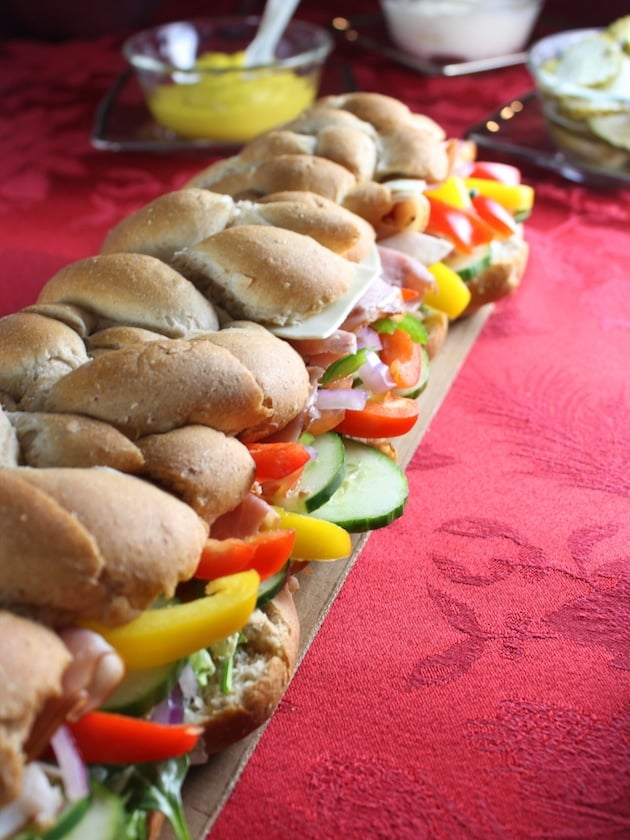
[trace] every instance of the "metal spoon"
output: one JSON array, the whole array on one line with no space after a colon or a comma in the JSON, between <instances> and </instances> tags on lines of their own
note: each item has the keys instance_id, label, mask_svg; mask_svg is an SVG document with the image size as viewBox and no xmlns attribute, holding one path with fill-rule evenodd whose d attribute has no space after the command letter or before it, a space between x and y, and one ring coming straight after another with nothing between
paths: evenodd
<instances>
[{"instance_id":1,"label":"metal spoon","mask_svg":"<svg viewBox=\"0 0 630 840\"><path fill-rule=\"evenodd\" d=\"M256 35L245 51L244 67L252 67L268 64L273 61L276 47L282 36L300 0L267 0Z\"/></svg>"}]
</instances>

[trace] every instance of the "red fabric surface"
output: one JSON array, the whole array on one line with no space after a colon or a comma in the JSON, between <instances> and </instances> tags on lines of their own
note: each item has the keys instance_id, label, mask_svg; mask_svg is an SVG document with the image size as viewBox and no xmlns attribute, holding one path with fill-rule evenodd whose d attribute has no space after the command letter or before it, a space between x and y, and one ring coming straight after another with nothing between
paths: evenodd
<instances>
[{"instance_id":1,"label":"red fabric surface","mask_svg":"<svg viewBox=\"0 0 630 840\"><path fill-rule=\"evenodd\" d=\"M630 837L629 742L629 637L630 453L628 369L630 354L630 240L629 192L601 192L568 183L550 173L525 169L525 179L536 187L536 207L526 227L532 257L523 284L514 296L498 304L409 466L410 500L404 518L371 536L213 830L211 840L361 838L607 838ZM0 47L0 265L0 315L32 303L41 285L63 264L97 252L105 232L114 221L159 194L180 185L209 160L209 155L107 153L90 147L94 109L122 67L119 32L96 39L48 43L27 39L7 39ZM523 66L458 79L426 78L363 51L340 50L362 89L393 94L438 120L454 136L532 84ZM328 3L304 4L303 17L328 20ZM589 14L602 24L613 17L601 4ZM348 3L334 11L348 15L370 4ZM157 13L166 19L172 11L167 3ZM173 17L193 10L188 2Z\"/></svg>"}]
</instances>

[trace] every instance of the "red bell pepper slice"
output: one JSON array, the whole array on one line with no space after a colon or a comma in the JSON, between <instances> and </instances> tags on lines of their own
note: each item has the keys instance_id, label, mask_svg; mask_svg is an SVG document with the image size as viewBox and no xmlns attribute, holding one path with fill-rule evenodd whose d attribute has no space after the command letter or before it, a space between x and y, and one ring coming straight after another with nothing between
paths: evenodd
<instances>
[{"instance_id":1,"label":"red bell pepper slice","mask_svg":"<svg viewBox=\"0 0 630 840\"><path fill-rule=\"evenodd\" d=\"M493 180L512 186L517 185L521 183L522 177L520 170L515 166L506 163L494 161L473 161L464 167L463 175L466 177L472 177Z\"/></svg>"},{"instance_id":2,"label":"red bell pepper slice","mask_svg":"<svg viewBox=\"0 0 630 840\"><path fill-rule=\"evenodd\" d=\"M94 711L85 715L76 721L68 721L67 725L75 741L81 756L87 764L133 764L160 761L184 755L194 748L202 732L202 727L184 724L170 725L109 712Z\"/></svg>"},{"instance_id":3,"label":"red bell pepper slice","mask_svg":"<svg viewBox=\"0 0 630 840\"><path fill-rule=\"evenodd\" d=\"M436 198L428 196L430 209L429 219L426 230L429 233L442 236L450 240L459 253L470 254L477 246L489 243L495 236L494 230L473 211L461 208L457 208Z\"/></svg>"},{"instance_id":4,"label":"red bell pepper slice","mask_svg":"<svg viewBox=\"0 0 630 840\"><path fill-rule=\"evenodd\" d=\"M265 580L280 570L290 558L295 540L295 530L278 528L266 530L246 538L229 538L221 540L210 538L205 543L198 566L193 577L208 581L240 572L253 569L258 572L261 580Z\"/></svg>"},{"instance_id":5,"label":"red bell pepper slice","mask_svg":"<svg viewBox=\"0 0 630 840\"><path fill-rule=\"evenodd\" d=\"M288 476L305 466L312 456L306 447L296 442L260 442L248 444L247 447L254 460L256 469L255 476L256 480L261 483L271 480L278 480Z\"/></svg>"},{"instance_id":6,"label":"red bell pepper slice","mask_svg":"<svg viewBox=\"0 0 630 840\"><path fill-rule=\"evenodd\" d=\"M512 214L502 205L497 201L491 197L478 194L472 198L473 207L477 214L488 224L492 227L497 238L508 238L514 234L518 229L518 225Z\"/></svg>"},{"instance_id":7,"label":"red bell pepper slice","mask_svg":"<svg viewBox=\"0 0 630 840\"><path fill-rule=\"evenodd\" d=\"M383 396L379 396L368 399L362 410L346 410L345 416L342 422L335 427L335 431L355 437L370 439L394 437L404 435L415 425L419 415L419 407L415 400L408 398L387 393Z\"/></svg>"},{"instance_id":8,"label":"red bell pepper slice","mask_svg":"<svg viewBox=\"0 0 630 840\"><path fill-rule=\"evenodd\" d=\"M390 333L381 333L382 348L379 354L382 361L389 367L392 378L398 388L413 388L420 378L422 358L420 345L412 339L408 332L398 329Z\"/></svg>"}]
</instances>

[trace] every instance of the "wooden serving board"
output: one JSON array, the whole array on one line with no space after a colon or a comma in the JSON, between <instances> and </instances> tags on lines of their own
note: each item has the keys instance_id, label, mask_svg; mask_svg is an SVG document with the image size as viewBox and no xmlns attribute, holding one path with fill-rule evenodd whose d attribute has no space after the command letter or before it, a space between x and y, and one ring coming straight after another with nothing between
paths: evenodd
<instances>
[{"instance_id":1,"label":"wooden serving board","mask_svg":"<svg viewBox=\"0 0 630 840\"><path fill-rule=\"evenodd\" d=\"M193 840L204 840L231 793L264 731L263 727L256 732L218 755L211 757L207 764L192 768L184 787L184 802L186 817ZM414 429L395 443L402 466L407 465L451 386L491 312L492 306L486 306L476 314L452 325L445 343L431 365L431 375L426 389L420 397L421 415ZM301 625L301 642L298 666L314 639L336 597L369 537L369 532L353 536L353 553L347 560L312 565L313 573L300 576L300 589L294 594ZM166 825L160 835L160 840L175 840L170 826Z\"/></svg>"}]
</instances>

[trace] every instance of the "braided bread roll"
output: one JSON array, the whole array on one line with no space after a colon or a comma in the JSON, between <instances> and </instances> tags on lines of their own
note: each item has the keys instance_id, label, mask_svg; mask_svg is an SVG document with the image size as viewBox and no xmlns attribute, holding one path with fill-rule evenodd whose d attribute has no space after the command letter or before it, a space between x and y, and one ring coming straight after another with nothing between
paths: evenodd
<instances>
[{"instance_id":1,"label":"braided bread roll","mask_svg":"<svg viewBox=\"0 0 630 840\"><path fill-rule=\"evenodd\" d=\"M152 481L188 503L208 525L234 508L251 492L254 476L253 461L243 441L264 438L289 424L304 408L311 394L309 375L300 355L289 345L253 324L235 324L221 336L216 308L186 278L153 255L114 253L80 260L63 268L45 284L35 305L0 320L0 341L7 362L0 370L0 442L0 465L40 468L105 466ZM232 206L231 198L220 205Z\"/></svg>"},{"instance_id":2,"label":"braided bread roll","mask_svg":"<svg viewBox=\"0 0 630 840\"><path fill-rule=\"evenodd\" d=\"M237 199L258 199L268 194L289 190L308 191L324 196L367 220L380 238L401 230L423 230L428 220L428 204L422 195L399 196L386 182L404 177L430 183L442 181L451 170L455 145L436 122L425 115L415 114L403 103L391 97L373 93L354 93L322 98L297 119L251 141L237 154L214 163L197 173L186 185L232 196Z\"/></svg>"},{"instance_id":3,"label":"braided bread roll","mask_svg":"<svg viewBox=\"0 0 630 840\"><path fill-rule=\"evenodd\" d=\"M284 195L269 195L263 203L248 201L235 201L229 196L208 190L191 187L163 194L118 222L107 234L101 248L101 254L139 253L150 255L170 264L175 253L186 247L200 242L229 227L254 224L267 225L297 232L310 237L327 249L354 261L363 260L374 240L374 231L365 221L333 201L312 193L300 193L294 190Z\"/></svg>"},{"instance_id":4,"label":"braided bread roll","mask_svg":"<svg viewBox=\"0 0 630 840\"><path fill-rule=\"evenodd\" d=\"M37 305L70 305L93 316L88 333L112 325L123 325L147 329L171 338L181 338L198 333L217 329L220 323L215 307L177 272L157 258L141 254L111 254L107 256L91 257L71 263L60 270L44 285L38 297Z\"/></svg>"},{"instance_id":5,"label":"braided bread roll","mask_svg":"<svg viewBox=\"0 0 630 840\"><path fill-rule=\"evenodd\" d=\"M0 470L0 605L55 625L75 623L83 618L114 624L128 621L161 596L172 597L177 582L190 578L196 568L208 528L189 506L147 482L109 469L52 468L46 469L20 467Z\"/></svg>"}]
</instances>

